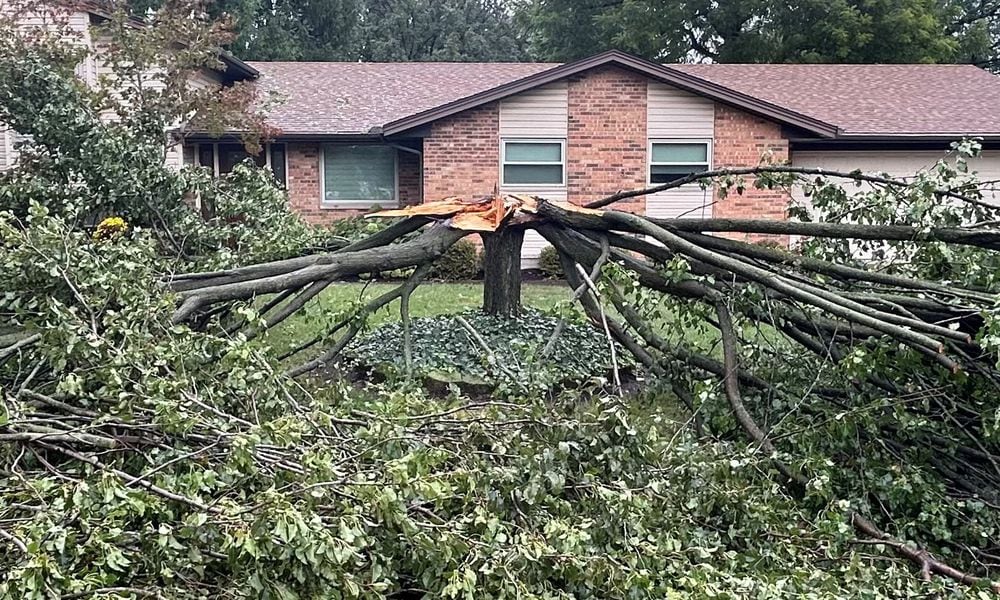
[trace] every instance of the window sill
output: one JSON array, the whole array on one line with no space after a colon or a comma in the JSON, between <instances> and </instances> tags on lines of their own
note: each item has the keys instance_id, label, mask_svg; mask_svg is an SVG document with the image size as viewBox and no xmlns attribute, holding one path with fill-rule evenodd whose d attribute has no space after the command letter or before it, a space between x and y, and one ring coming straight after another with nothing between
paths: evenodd
<instances>
[{"instance_id":1,"label":"window sill","mask_svg":"<svg viewBox=\"0 0 1000 600\"><path fill-rule=\"evenodd\" d=\"M338 201L336 202L323 202L319 205L321 210L340 210L345 209L364 210L377 208L380 209L393 209L401 207L399 202L388 202L384 203L369 201Z\"/></svg>"},{"instance_id":2,"label":"window sill","mask_svg":"<svg viewBox=\"0 0 1000 600\"><path fill-rule=\"evenodd\" d=\"M565 184L501 184L501 190L516 190L514 191L544 190L551 191L566 190L568 186Z\"/></svg>"}]
</instances>

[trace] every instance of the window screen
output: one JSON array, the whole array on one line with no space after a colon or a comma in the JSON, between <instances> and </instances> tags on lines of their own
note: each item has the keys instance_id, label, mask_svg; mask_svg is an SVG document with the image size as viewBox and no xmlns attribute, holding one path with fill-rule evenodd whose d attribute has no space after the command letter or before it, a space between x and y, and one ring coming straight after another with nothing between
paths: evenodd
<instances>
[{"instance_id":1,"label":"window screen","mask_svg":"<svg viewBox=\"0 0 1000 600\"><path fill-rule=\"evenodd\" d=\"M392 204L396 202L396 151L393 147L370 145L325 145L324 150L324 203L343 203Z\"/></svg>"}]
</instances>

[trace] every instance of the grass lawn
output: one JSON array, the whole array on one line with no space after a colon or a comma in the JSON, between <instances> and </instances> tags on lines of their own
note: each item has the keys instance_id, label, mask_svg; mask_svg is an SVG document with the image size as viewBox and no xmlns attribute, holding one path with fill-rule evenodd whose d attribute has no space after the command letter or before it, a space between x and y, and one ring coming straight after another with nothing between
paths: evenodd
<instances>
[{"instance_id":1,"label":"grass lawn","mask_svg":"<svg viewBox=\"0 0 1000 600\"><path fill-rule=\"evenodd\" d=\"M335 314L360 299L369 300L398 287L399 283L375 283L368 285L352 282L339 282L332 285L311 303L307 311L291 317L269 334L269 344L278 349L283 349L294 343L309 339L322 330L326 322L324 315ZM458 312L482 305L483 286L481 282L469 283L424 283L417 287L410 298L410 312L412 317L419 317ZM522 287L522 300L525 305L540 308L547 308L570 298L571 290L563 282L525 282ZM369 322L373 326L399 318L399 300L388 305L372 316Z\"/></svg>"}]
</instances>

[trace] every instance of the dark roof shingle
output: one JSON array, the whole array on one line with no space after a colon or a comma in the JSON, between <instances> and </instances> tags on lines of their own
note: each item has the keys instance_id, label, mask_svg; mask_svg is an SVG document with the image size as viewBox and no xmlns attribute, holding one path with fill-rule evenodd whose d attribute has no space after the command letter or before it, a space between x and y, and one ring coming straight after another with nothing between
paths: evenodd
<instances>
[{"instance_id":1,"label":"dark roof shingle","mask_svg":"<svg viewBox=\"0 0 1000 600\"><path fill-rule=\"evenodd\" d=\"M687 73L836 125L847 135L929 135L1000 134L1000 77L971 65L916 65L738 64L686 64L670 66Z\"/></svg>"},{"instance_id":2,"label":"dark roof shingle","mask_svg":"<svg viewBox=\"0 0 1000 600\"><path fill-rule=\"evenodd\" d=\"M268 121L287 135L332 134L366 134L372 129L392 121L456 100L479 93L550 68L555 65L539 63L384 63L250 62L260 73L259 85L264 93L274 91L281 103L268 112Z\"/></svg>"},{"instance_id":3,"label":"dark roof shingle","mask_svg":"<svg viewBox=\"0 0 1000 600\"><path fill-rule=\"evenodd\" d=\"M672 64L667 67L838 127L846 136L923 136L1000 135L1000 77L970 65L776 65L748 64ZM282 101L270 111L268 121L287 135L338 135L365 134L385 124L557 67L555 63L373 63L253 62L248 64L260 71L259 85L263 91L274 91Z\"/></svg>"}]
</instances>

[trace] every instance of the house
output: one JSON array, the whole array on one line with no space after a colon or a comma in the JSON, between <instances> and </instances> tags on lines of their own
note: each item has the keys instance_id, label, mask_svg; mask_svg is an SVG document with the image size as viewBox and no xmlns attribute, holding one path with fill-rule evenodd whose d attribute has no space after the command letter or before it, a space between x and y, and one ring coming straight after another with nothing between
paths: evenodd
<instances>
[{"instance_id":1,"label":"house","mask_svg":"<svg viewBox=\"0 0 1000 600\"><path fill-rule=\"evenodd\" d=\"M985 180L1000 179L1000 77L969 65L773 65L657 64L614 50L571 63L377 63L243 62L225 55L221 72L201 75L203 86L247 79L281 100L268 114L268 122L281 132L254 161L270 168L287 188L292 207L311 222L322 223L368 211L453 196L477 197L499 190L583 203L626 189L637 189L710 168L753 167L764 161L848 171L859 169L904 177L936 162L953 142L963 137L981 137L986 151L973 165ZM782 191L752 190L723 199L713 190L691 185L622 203L619 207L654 216L713 216L784 218L788 197ZM217 138L189 134L167 160L225 172L247 156L237 136ZM545 242L528 232L523 257L531 265ZM101 20L100 13L89 7L83 13L88 24Z\"/></svg>"},{"instance_id":2,"label":"house","mask_svg":"<svg viewBox=\"0 0 1000 600\"><path fill-rule=\"evenodd\" d=\"M111 18L111 11L99 0L68 0L61 2L40 3L30 0L0 0L0 17L14 17L18 28L29 34L35 30L58 31L67 43L84 46L88 51L84 59L76 68L76 75L89 85L96 85L99 80L113 77L112 69L102 57L107 56L111 44L106 34L99 27ZM259 73L244 62L226 52L219 56L219 69L203 68L190 76L190 86L199 88L228 85L235 82L255 80ZM10 167L17 162L17 144L21 136L0 122L0 171ZM170 144L166 154L167 162L180 168L183 160L181 144ZM155 85L157 77L151 73L147 85ZM143 24L136 20L133 25L140 28Z\"/></svg>"},{"instance_id":3,"label":"house","mask_svg":"<svg viewBox=\"0 0 1000 600\"><path fill-rule=\"evenodd\" d=\"M284 98L267 119L282 132L258 161L271 165L288 190L292 206L311 222L325 222L366 211L452 196L477 197L499 190L585 203L624 189L637 189L710 168L757 166L763 160L848 171L857 169L908 176L938 160L952 142L966 136L982 137L986 150L975 166L984 179L1000 179L1000 78L968 65L661 65L613 50L569 64L509 63L325 63L251 62L261 87ZM752 190L720 200L714 190L692 185L631 201L622 208L655 216L706 216L784 218L788 197L779 191ZM190 138L186 160L224 172L242 153L235 141ZM533 262L544 243L538 235L528 235L523 253L527 265Z\"/></svg>"}]
</instances>

